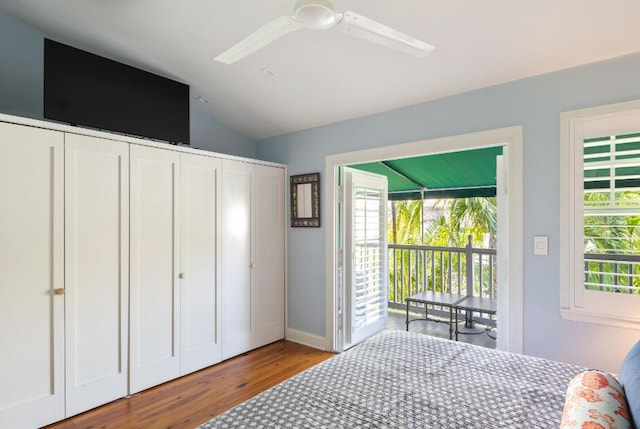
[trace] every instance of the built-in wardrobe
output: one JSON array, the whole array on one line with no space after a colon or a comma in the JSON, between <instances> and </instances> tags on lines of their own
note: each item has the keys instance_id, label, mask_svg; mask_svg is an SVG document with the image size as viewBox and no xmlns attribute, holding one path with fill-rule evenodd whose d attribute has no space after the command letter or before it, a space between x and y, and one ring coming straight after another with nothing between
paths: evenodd
<instances>
[{"instance_id":1,"label":"built-in wardrobe","mask_svg":"<svg viewBox=\"0 0 640 429\"><path fill-rule=\"evenodd\" d=\"M0 115L0 290L4 298L0 302L0 340L0 427L31 428L42 426L211 365L284 337L285 301L285 166L6 115Z\"/></svg>"}]
</instances>

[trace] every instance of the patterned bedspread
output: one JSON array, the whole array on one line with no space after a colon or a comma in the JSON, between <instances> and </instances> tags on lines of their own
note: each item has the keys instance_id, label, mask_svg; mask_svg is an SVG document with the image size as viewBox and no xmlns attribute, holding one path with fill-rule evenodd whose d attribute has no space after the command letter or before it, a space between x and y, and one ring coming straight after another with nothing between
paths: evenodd
<instances>
[{"instance_id":1,"label":"patterned bedspread","mask_svg":"<svg viewBox=\"0 0 640 429\"><path fill-rule=\"evenodd\" d=\"M270 389L204 424L200 428L495 428L557 428L560 422L566 388L571 378L585 368L528 356L507 353L403 331L385 331L346 352L329 359Z\"/></svg>"}]
</instances>

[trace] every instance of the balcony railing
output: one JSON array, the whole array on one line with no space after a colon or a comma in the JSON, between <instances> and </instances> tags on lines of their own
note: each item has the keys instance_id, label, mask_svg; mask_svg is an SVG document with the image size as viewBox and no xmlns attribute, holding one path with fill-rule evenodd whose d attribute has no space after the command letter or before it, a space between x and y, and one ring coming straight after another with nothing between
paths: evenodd
<instances>
[{"instance_id":1,"label":"balcony railing","mask_svg":"<svg viewBox=\"0 0 640 429\"><path fill-rule=\"evenodd\" d=\"M640 293L640 256L636 255L620 254L584 254L584 284L586 289L591 290L609 292L632 294L636 294Z\"/></svg>"},{"instance_id":2,"label":"balcony railing","mask_svg":"<svg viewBox=\"0 0 640 429\"><path fill-rule=\"evenodd\" d=\"M426 290L497 299L496 249L474 248L470 237L467 246L460 248L432 246L388 245L389 257L389 308L406 309L406 298ZM628 255L585 254L584 271L585 288L592 290L631 294L640 294L640 256Z\"/></svg>"},{"instance_id":3,"label":"balcony railing","mask_svg":"<svg viewBox=\"0 0 640 429\"><path fill-rule=\"evenodd\" d=\"M389 245L389 270L390 274L389 291L389 308L405 308L405 299L410 296L426 290L497 299L496 258L496 249L474 248L470 236L467 246L459 248L432 246L399 245L393 244Z\"/></svg>"}]
</instances>

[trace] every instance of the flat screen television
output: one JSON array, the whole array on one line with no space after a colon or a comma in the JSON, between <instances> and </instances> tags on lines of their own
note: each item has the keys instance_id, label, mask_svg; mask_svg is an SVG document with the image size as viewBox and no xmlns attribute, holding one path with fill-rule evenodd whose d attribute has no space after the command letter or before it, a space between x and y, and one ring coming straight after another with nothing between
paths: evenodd
<instances>
[{"instance_id":1,"label":"flat screen television","mask_svg":"<svg viewBox=\"0 0 640 429\"><path fill-rule=\"evenodd\" d=\"M160 140L176 144L189 144L189 86L100 56L47 39L45 39L44 50L44 118L72 124Z\"/></svg>"}]
</instances>

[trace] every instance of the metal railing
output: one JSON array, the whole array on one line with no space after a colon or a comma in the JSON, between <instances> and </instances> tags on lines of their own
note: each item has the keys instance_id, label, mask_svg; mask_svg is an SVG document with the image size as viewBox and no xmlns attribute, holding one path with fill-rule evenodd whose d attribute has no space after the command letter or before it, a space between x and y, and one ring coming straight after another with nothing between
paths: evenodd
<instances>
[{"instance_id":1,"label":"metal railing","mask_svg":"<svg viewBox=\"0 0 640 429\"><path fill-rule=\"evenodd\" d=\"M398 245L392 244L388 245L389 257L389 299L388 304L390 308L406 309L406 298L426 290L497 299L496 256L496 249L474 248L470 236L467 246L460 248L431 246ZM640 255L584 254L584 279L585 289L630 294L640 294Z\"/></svg>"},{"instance_id":2,"label":"metal railing","mask_svg":"<svg viewBox=\"0 0 640 429\"><path fill-rule=\"evenodd\" d=\"M584 280L585 288L589 290L633 294L638 294L640 291L640 256L636 255L608 254L584 254Z\"/></svg>"},{"instance_id":3,"label":"metal railing","mask_svg":"<svg viewBox=\"0 0 640 429\"><path fill-rule=\"evenodd\" d=\"M451 293L470 296L476 296L496 299L497 295L496 260L496 249L474 248L470 236L467 246L459 248L432 246L399 245L393 244L388 245L389 255L389 308L405 308L405 299L410 296L426 290Z\"/></svg>"}]
</instances>

